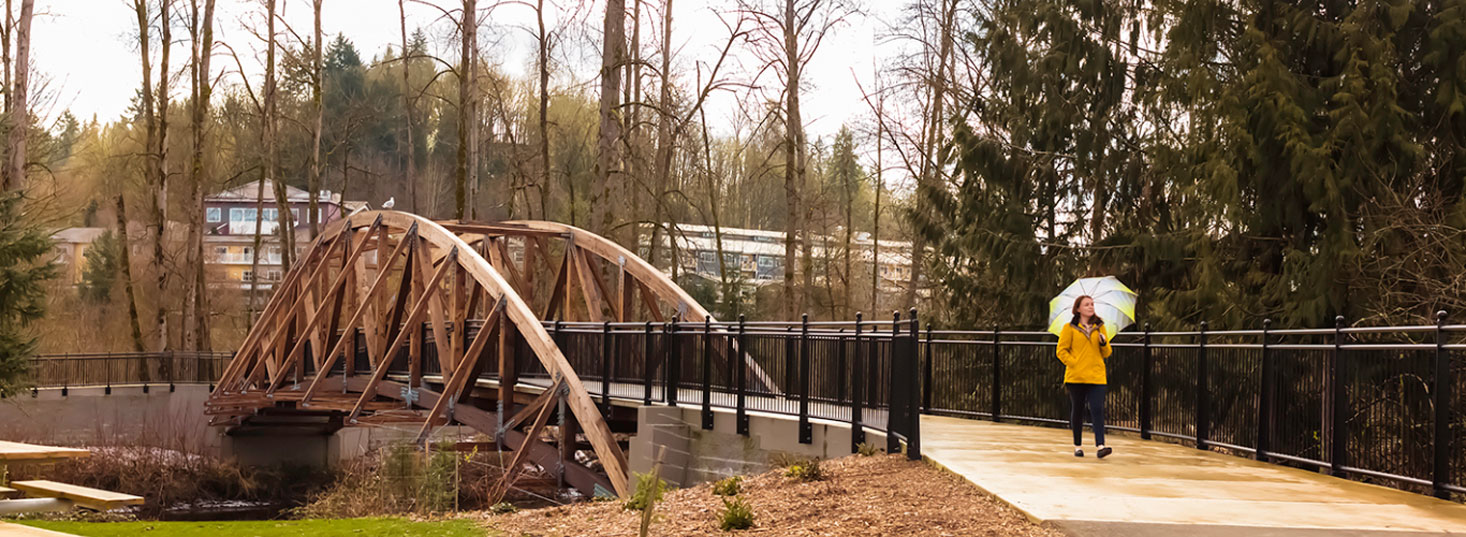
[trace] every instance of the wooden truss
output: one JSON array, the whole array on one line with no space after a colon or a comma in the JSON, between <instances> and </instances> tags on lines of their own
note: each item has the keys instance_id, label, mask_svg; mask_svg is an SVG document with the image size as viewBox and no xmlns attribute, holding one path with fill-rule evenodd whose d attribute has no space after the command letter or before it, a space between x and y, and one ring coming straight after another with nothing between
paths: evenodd
<instances>
[{"instance_id":1,"label":"wooden truss","mask_svg":"<svg viewBox=\"0 0 1466 537\"><path fill-rule=\"evenodd\" d=\"M223 374L207 405L216 425L242 426L267 413L284 411L329 416L345 426L377 423L418 424L418 442L425 442L435 427L457 422L490 435L515 453L505 483L525 460L559 468L567 482L588 493L599 487L622 496L628 494L626 457L585 386L543 326L543 320L622 321L711 320L709 313L661 272L618 244L577 228L552 222L524 221L494 223L436 222L401 211L364 212L328 225L280 283ZM523 405L516 405L516 349L526 348L550 375L551 386ZM573 462L578 435L584 435L604 470L603 476ZM498 370L494 410L482 408L482 373ZM555 448L542 440L553 408L561 410ZM755 368L756 381L768 380Z\"/></svg>"}]
</instances>

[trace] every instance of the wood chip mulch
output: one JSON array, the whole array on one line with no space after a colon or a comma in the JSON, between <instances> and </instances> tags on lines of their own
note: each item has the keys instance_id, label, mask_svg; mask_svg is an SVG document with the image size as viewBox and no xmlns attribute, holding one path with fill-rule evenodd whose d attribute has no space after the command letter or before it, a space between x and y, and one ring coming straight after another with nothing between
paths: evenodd
<instances>
[{"instance_id":1,"label":"wood chip mulch","mask_svg":"<svg viewBox=\"0 0 1466 537\"><path fill-rule=\"evenodd\" d=\"M823 462L825 479L814 482L801 482L782 476L782 469L743 479L742 495L754 510L755 527L747 530L724 532L717 525L722 499L712 494L710 483L668 492L656 509L657 518L650 529L653 536L771 535L788 536L1007 536L1062 537L1062 532L1033 524L1020 513L984 494L959 476L923 463L907 461L900 454L869 457L852 456ZM636 536L640 513L623 510L621 501L603 501L524 511L503 515L481 514L487 526L510 537Z\"/></svg>"}]
</instances>

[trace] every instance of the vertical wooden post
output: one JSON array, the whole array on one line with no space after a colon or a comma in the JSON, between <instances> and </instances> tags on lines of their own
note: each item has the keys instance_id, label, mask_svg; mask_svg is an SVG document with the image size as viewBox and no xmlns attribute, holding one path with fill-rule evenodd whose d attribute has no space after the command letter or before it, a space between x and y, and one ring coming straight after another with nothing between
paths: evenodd
<instances>
[{"instance_id":1,"label":"vertical wooden post","mask_svg":"<svg viewBox=\"0 0 1466 537\"><path fill-rule=\"evenodd\" d=\"M515 387L517 383L517 357L513 325L508 315L500 315L500 321L498 347L498 378L499 382L497 398L498 414L497 441L502 449L507 448L504 437L504 421L516 411L514 401ZM479 330L489 330L490 326L482 326Z\"/></svg>"}]
</instances>

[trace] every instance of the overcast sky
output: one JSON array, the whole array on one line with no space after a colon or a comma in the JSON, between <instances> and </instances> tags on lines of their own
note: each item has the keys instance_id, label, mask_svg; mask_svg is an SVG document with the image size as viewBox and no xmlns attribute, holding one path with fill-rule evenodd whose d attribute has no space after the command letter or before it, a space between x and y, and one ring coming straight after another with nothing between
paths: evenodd
<instances>
[{"instance_id":1,"label":"overcast sky","mask_svg":"<svg viewBox=\"0 0 1466 537\"><path fill-rule=\"evenodd\" d=\"M67 108L82 120L114 121L122 115L141 81L136 36L136 20L127 0L37 0L32 32L32 63L48 83L55 101L47 112L51 119ZM871 89L872 55L890 48L874 46L881 22L896 15L895 2L872 2L868 15L855 17L826 38L813 63L806 69L807 87L802 104L811 135L821 136L836 132L842 123L856 120L866 108L854 80L858 75L867 89ZM325 0L323 31L328 35L345 34L368 61L399 40L397 0ZM673 42L679 46L673 71L691 86L696 60L712 62L728 33L711 7L722 3L682 0L674 2ZM509 3L484 14L498 30L482 54L509 73L522 74L532 66L530 34L515 28L533 23L533 10ZM245 28L263 27L261 0L218 0L216 39L237 49L253 84L262 67L255 53L264 44ZM435 8L408 2L408 27L422 27L440 47L448 46L452 27ZM599 65L592 50L576 54L566 51L563 78L591 82ZM281 0L285 20L302 36L309 37L311 22L310 0ZM708 110L710 122L727 121L733 116L734 97L723 94ZM187 34L182 28L174 31L175 46L171 62L176 72L187 64ZM591 21L582 29L598 40L602 7L581 8L581 20ZM643 20L657 19L661 0L652 0L643 7ZM216 56L214 69L235 71L232 58ZM188 90L182 79L174 90L178 96ZM237 73L226 76L226 84L238 84ZM643 34L644 47L658 40ZM568 7L579 5L573 0L561 0ZM769 78L764 83L777 86L777 79ZM446 7L457 2L439 0Z\"/></svg>"}]
</instances>

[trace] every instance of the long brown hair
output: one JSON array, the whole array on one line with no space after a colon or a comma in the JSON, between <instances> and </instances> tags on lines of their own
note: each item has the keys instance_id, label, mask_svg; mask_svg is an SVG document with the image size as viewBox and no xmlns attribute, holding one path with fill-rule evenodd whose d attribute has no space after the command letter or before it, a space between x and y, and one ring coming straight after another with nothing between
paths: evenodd
<instances>
[{"instance_id":1,"label":"long brown hair","mask_svg":"<svg viewBox=\"0 0 1466 537\"><path fill-rule=\"evenodd\" d=\"M1094 300L1088 295L1080 295L1076 299L1071 308L1071 312L1073 316L1071 320L1071 325L1078 327L1081 320L1079 309L1082 303L1086 299ZM1092 323L1096 326L1101 326L1104 324L1102 319L1096 314L1091 317Z\"/></svg>"}]
</instances>

